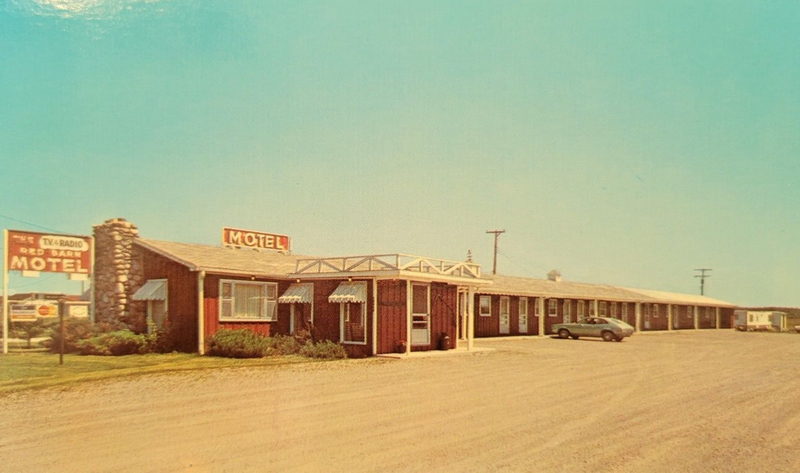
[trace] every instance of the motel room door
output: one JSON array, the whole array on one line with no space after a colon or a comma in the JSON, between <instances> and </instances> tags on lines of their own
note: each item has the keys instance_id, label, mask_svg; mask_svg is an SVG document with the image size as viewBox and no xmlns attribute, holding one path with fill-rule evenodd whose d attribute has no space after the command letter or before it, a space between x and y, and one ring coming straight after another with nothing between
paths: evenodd
<instances>
[{"instance_id":1,"label":"motel room door","mask_svg":"<svg viewBox=\"0 0 800 473\"><path fill-rule=\"evenodd\" d=\"M430 324L431 324L430 301L430 286L427 284L411 283L412 293L412 325L411 342L412 346L430 345L431 341Z\"/></svg>"},{"instance_id":2,"label":"motel room door","mask_svg":"<svg viewBox=\"0 0 800 473\"><path fill-rule=\"evenodd\" d=\"M510 306L509 297L504 296L500 298L499 328L499 334L510 334Z\"/></svg>"}]
</instances>

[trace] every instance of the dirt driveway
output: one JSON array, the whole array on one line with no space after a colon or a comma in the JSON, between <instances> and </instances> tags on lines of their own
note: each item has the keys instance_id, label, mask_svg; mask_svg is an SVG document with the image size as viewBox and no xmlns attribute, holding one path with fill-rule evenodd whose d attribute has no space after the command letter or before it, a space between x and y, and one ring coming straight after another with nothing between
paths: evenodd
<instances>
[{"instance_id":1,"label":"dirt driveway","mask_svg":"<svg viewBox=\"0 0 800 473\"><path fill-rule=\"evenodd\" d=\"M638 335L621 343L547 339L478 341L478 345L496 350L473 354L409 360L360 360L278 368L233 370L196 375L151 376L84 385L67 390L24 393L0 400L0 469L5 472L285 472L290 471L357 472L626 471L649 472L795 472L800 471L800 336L707 331Z\"/></svg>"}]
</instances>

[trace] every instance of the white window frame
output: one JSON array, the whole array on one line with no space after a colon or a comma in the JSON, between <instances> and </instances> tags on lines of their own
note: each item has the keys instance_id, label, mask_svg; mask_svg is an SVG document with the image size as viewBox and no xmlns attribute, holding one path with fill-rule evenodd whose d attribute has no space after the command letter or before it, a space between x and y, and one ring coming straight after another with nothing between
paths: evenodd
<instances>
[{"instance_id":1,"label":"white window frame","mask_svg":"<svg viewBox=\"0 0 800 473\"><path fill-rule=\"evenodd\" d=\"M659 318L659 307L657 304L653 304L652 307L653 318Z\"/></svg>"},{"instance_id":2,"label":"white window frame","mask_svg":"<svg viewBox=\"0 0 800 473\"><path fill-rule=\"evenodd\" d=\"M352 345L368 345L368 332L367 327L368 323L367 316L367 302L362 302L360 303L363 329L363 341L346 341L344 337L345 333L345 323L350 314L351 307L352 303L340 303L340 343Z\"/></svg>"},{"instance_id":3,"label":"white window frame","mask_svg":"<svg viewBox=\"0 0 800 473\"><path fill-rule=\"evenodd\" d=\"M577 313L576 315L578 319L582 319L586 317L585 305L585 301L584 300L581 300L577 301Z\"/></svg>"},{"instance_id":4,"label":"white window frame","mask_svg":"<svg viewBox=\"0 0 800 473\"><path fill-rule=\"evenodd\" d=\"M518 331L521 333L527 333L529 329L529 321L528 312L529 306L527 297L520 297L518 303Z\"/></svg>"},{"instance_id":5,"label":"white window frame","mask_svg":"<svg viewBox=\"0 0 800 473\"><path fill-rule=\"evenodd\" d=\"M259 281L230 279L220 279L218 289L218 321L223 322L278 322L278 283L274 282ZM258 285L262 287L262 312L269 312L270 302L272 302L273 311L272 315L268 314L258 318L236 317L223 317L223 301L230 300L232 313L235 307L235 287L237 284L244 285ZM223 284L231 284L231 298L223 298ZM268 287L273 287L274 298L268 298Z\"/></svg>"},{"instance_id":6,"label":"white window frame","mask_svg":"<svg viewBox=\"0 0 800 473\"><path fill-rule=\"evenodd\" d=\"M610 303L610 311L609 316L612 317L616 318L619 316L618 309L618 305L616 301Z\"/></svg>"},{"instance_id":7,"label":"white window frame","mask_svg":"<svg viewBox=\"0 0 800 473\"><path fill-rule=\"evenodd\" d=\"M564 323L571 323L572 318L571 311L571 300L567 299L566 298L563 302L563 319Z\"/></svg>"},{"instance_id":8,"label":"white window frame","mask_svg":"<svg viewBox=\"0 0 800 473\"><path fill-rule=\"evenodd\" d=\"M479 298L478 311L479 309L479 316L484 317L491 317L492 313L492 300L491 296L485 295L480 295ZM483 313L483 301L488 299L488 313Z\"/></svg>"},{"instance_id":9,"label":"white window frame","mask_svg":"<svg viewBox=\"0 0 800 473\"><path fill-rule=\"evenodd\" d=\"M601 317L606 317L609 315L608 312L608 303L605 301L599 301L598 306L598 316Z\"/></svg>"},{"instance_id":10,"label":"white window frame","mask_svg":"<svg viewBox=\"0 0 800 473\"><path fill-rule=\"evenodd\" d=\"M548 317L557 317L558 315L558 306L557 308L558 300L556 299L548 299Z\"/></svg>"}]
</instances>

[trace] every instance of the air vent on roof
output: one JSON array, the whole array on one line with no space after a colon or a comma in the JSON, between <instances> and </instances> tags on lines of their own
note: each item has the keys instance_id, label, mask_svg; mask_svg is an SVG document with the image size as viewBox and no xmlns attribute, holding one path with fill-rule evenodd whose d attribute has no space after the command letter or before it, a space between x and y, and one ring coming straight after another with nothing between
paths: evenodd
<instances>
[{"instance_id":1,"label":"air vent on roof","mask_svg":"<svg viewBox=\"0 0 800 473\"><path fill-rule=\"evenodd\" d=\"M547 273L547 276L548 280L558 282L562 280L562 276L560 272L558 270L554 269Z\"/></svg>"}]
</instances>

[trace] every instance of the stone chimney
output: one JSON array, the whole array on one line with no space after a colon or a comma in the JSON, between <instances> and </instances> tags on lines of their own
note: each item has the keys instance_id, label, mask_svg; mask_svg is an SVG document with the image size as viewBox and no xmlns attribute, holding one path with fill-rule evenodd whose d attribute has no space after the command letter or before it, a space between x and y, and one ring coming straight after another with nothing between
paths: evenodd
<instances>
[{"instance_id":1,"label":"stone chimney","mask_svg":"<svg viewBox=\"0 0 800 473\"><path fill-rule=\"evenodd\" d=\"M547 273L547 279L551 281L558 282L562 281L562 276L559 270L553 269Z\"/></svg>"},{"instance_id":2,"label":"stone chimney","mask_svg":"<svg viewBox=\"0 0 800 473\"><path fill-rule=\"evenodd\" d=\"M132 311L132 293L144 283L142 263L133 258L133 240L138 237L138 227L122 218L107 219L103 224L94 226L95 249L95 320L99 323L108 323L115 325L122 323L135 330L142 330L139 310Z\"/></svg>"}]
</instances>

